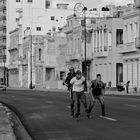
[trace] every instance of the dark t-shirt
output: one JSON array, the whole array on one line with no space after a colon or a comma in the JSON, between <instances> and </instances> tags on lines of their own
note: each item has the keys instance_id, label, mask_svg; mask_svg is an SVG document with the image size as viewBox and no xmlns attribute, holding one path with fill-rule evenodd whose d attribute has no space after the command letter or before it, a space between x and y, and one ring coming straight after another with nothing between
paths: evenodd
<instances>
[{"instance_id":1,"label":"dark t-shirt","mask_svg":"<svg viewBox=\"0 0 140 140\"><path fill-rule=\"evenodd\" d=\"M102 81L98 82L95 80L94 79L91 83L92 92L93 96L97 96L102 95L102 91L105 87L103 82Z\"/></svg>"},{"instance_id":2,"label":"dark t-shirt","mask_svg":"<svg viewBox=\"0 0 140 140\"><path fill-rule=\"evenodd\" d=\"M68 86L68 90L70 90L72 88L72 84L71 86L70 82L73 77L75 77L75 71L73 74L69 73L68 73L66 78L64 82L64 86L66 84Z\"/></svg>"}]
</instances>

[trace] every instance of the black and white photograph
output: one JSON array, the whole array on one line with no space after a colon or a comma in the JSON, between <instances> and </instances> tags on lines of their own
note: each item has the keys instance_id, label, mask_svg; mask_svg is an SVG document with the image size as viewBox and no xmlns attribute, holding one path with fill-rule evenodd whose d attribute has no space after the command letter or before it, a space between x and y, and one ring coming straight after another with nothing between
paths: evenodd
<instances>
[{"instance_id":1,"label":"black and white photograph","mask_svg":"<svg viewBox=\"0 0 140 140\"><path fill-rule=\"evenodd\" d=\"M140 140L140 0L0 0L0 140Z\"/></svg>"}]
</instances>

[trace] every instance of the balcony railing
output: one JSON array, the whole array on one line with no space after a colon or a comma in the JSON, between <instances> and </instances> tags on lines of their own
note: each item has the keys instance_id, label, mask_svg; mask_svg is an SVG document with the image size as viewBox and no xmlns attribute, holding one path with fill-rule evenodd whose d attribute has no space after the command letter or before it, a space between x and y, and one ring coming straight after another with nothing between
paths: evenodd
<instances>
[{"instance_id":1,"label":"balcony railing","mask_svg":"<svg viewBox=\"0 0 140 140\"><path fill-rule=\"evenodd\" d=\"M108 46L102 46L104 47L99 47L101 48L97 47L97 51L94 51L94 55L93 53L94 57L98 58L105 57L109 56L108 55Z\"/></svg>"},{"instance_id":2,"label":"balcony railing","mask_svg":"<svg viewBox=\"0 0 140 140\"><path fill-rule=\"evenodd\" d=\"M121 53L125 53L136 52L137 50L136 45L135 47L135 42L129 42L131 43L127 43L118 45L119 52Z\"/></svg>"},{"instance_id":3,"label":"balcony railing","mask_svg":"<svg viewBox=\"0 0 140 140\"><path fill-rule=\"evenodd\" d=\"M108 57L108 51L103 51L101 52L97 52L92 55L96 58Z\"/></svg>"}]
</instances>

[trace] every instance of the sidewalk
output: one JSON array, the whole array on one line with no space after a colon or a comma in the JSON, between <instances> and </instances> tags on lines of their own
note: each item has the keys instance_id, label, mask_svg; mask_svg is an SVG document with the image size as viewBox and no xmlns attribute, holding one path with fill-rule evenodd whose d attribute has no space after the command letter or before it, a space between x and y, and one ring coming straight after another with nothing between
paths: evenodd
<instances>
[{"instance_id":1,"label":"sidewalk","mask_svg":"<svg viewBox=\"0 0 140 140\"><path fill-rule=\"evenodd\" d=\"M7 108L0 103L0 140L16 140L16 139L15 135L13 131L12 124L10 121L6 112L7 112Z\"/></svg>"},{"instance_id":2,"label":"sidewalk","mask_svg":"<svg viewBox=\"0 0 140 140\"><path fill-rule=\"evenodd\" d=\"M29 90L40 91L44 91L48 92L46 91L51 92L67 92L67 90L65 89L51 89L41 88L35 89L37 88L32 89L26 88L15 88L7 87L7 89L12 90ZM140 92L131 92L127 94L126 91L118 92L120 91L114 90L106 90L105 95L121 95L136 96L140 96Z\"/></svg>"},{"instance_id":3,"label":"sidewalk","mask_svg":"<svg viewBox=\"0 0 140 140\"><path fill-rule=\"evenodd\" d=\"M134 96L140 96L140 92L134 92L126 93L126 91L119 92L119 91L106 90L105 95L121 95Z\"/></svg>"}]
</instances>

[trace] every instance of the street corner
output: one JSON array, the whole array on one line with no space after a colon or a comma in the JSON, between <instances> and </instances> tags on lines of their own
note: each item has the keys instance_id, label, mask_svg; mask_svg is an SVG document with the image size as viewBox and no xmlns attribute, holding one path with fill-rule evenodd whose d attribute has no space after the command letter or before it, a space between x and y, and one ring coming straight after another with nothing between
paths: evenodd
<instances>
[{"instance_id":1,"label":"street corner","mask_svg":"<svg viewBox=\"0 0 140 140\"><path fill-rule=\"evenodd\" d=\"M13 111L15 110L13 110L6 105L2 103L0 103L0 126L1 124L0 131L0 140L15 140L19 139L28 140L32 140L31 136L28 133L22 124L22 123L15 112Z\"/></svg>"},{"instance_id":2,"label":"street corner","mask_svg":"<svg viewBox=\"0 0 140 140\"><path fill-rule=\"evenodd\" d=\"M13 130L11 123L6 112L7 107L6 109L6 107L1 104L3 103L0 103L0 140L16 140L16 137Z\"/></svg>"}]
</instances>

